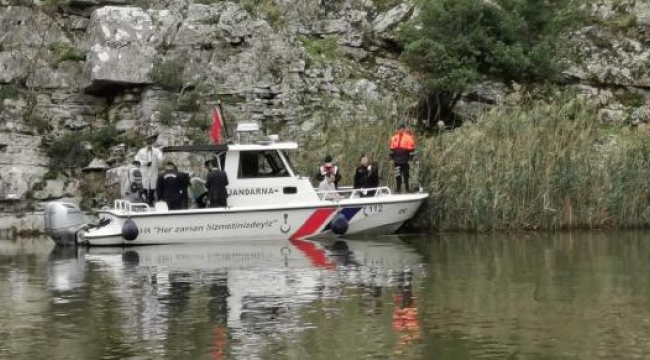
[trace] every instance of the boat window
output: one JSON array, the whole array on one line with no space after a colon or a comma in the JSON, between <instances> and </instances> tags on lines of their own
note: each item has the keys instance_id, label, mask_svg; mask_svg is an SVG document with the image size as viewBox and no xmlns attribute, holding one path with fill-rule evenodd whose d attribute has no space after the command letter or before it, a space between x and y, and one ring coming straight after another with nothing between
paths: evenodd
<instances>
[{"instance_id":1,"label":"boat window","mask_svg":"<svg viewBox=\"0 0 650 360\"><path fill-rule=\"evenodd\" d=\"M287 152L283 150L282 153L285 159L288 164L289 168L290 169L295 173L296 170L292 163L288 153Z\"/></svg>"},{"instance_id":2,"label":"boat window","mask_svg":"<svg viewBox=\"0 0 650 360\"><path fill-rule=\"evenodd\" d=\"M276 150L268 150L264 151L256 151L240 152L240 164L237 177L242 178L278 177L284 177L289 176L289 174L284 163Z\"/></svg>"}]
</instances>

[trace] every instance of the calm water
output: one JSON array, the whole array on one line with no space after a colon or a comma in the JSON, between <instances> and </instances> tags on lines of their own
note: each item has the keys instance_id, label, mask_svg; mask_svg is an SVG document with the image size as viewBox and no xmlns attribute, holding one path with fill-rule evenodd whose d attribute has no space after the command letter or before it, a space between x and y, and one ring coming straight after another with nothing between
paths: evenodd
<instances>
[{"instance_id":1,"label":"calm water","mask_svg":"<svg viewBox=\"0 0 650 360\"><path fill-rule=\"evenodd\" d=\"M468 235L394 236L323 243L303 242L252 242L226 245L162 246L127 248L55 249L47 239L0 240L0 359L413 359L590 359L647 358L650 354L650 233L585 234L559 235L540 234L472 236Z\"/></svg>"}]
</instances>

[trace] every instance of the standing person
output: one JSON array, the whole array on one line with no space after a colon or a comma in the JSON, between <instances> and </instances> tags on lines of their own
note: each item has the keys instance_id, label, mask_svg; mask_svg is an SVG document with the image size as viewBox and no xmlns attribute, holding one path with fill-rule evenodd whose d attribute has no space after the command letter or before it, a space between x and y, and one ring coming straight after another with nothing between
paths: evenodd
<instances>
[{"instance_id":1,"label":"standing person","mask_svg":"<svg viewBox=\"0 0 650 360\"><path fill-rule=\"evenodd\" d=\"M125 172L126 177L124 186L126 186L127 191L125 199L130 200L128 201L139 203L143 201L142 194L143 187L142 182L142 176L139 161L134 160L127 168Z\"/></svg>"},{"instance_id":2,"label":"standing person","mask_svg":"<svg viewBox=\"0 0 650 360\"><path fill-rule=\"evenodd\" d=\"M147 138L147 145L138 151L135 156L135 160L140 162L141 166L143 190L145 194L148 205L153 207L159 167L163 160L163 155L161 150L153 145L157 139L157 135Z\"/></svg>"},{"instance_id":3,"label":"standing person","mask_svg":"<svg viewBox=\"0 0 650 360\"><path fill-rule=\"evenodd\" d=\"M227 207L227 189L228 181L227 174L222 170L216 167L214 160L210 160L205 163L208 173L205 184L206 189L208 193L209 203L209 207Z\"/></svg>"},{"instance_id":4,"label":"standing person","mask_svg":"<svg viewBox=\"0 0 650 360\"><path fill-rule=\"evenodd\" d=\"M320 183L318 189L321 199L326 200L337 200L341 199L341 195L337 191L335 185L336 177L334 173L329 173L331 174L326 175L324 179Z\"/></svg>"},{"instance_id":5,"label":"standing person","mask_svg":"<svg viewBox=\"0 0 650 360\"><path fill-rule=\"evenodd\" d=\"M157 184L156 188L158 199L166 202L170 210L178 210L183 208L183 189L187 189L188 183L185 177L180 174L172 161L166 162L164 172L159 175L157 179Z\"/></svg>"},{"instance_id":6,"label":"standing person","mask_svg":"<svg viewBox=\"0 0 650 360\"><path fill-rule=\"evenodd\" d=\"M189 197L189 193L188 189L190 185L190 177L189 173L181 171L178 171L178 175L181 179L181 183L184 185L181 189L181 193L182 201L181 208L184 209L188 209L190 205Z\"/></svg>"},{"instance_id":7,"label":"standing person","mask_svg":"<svg viewBox=\"0 0 650 360\"><path fill-rule=\"evenodd\" d=\"M319 168L316 177L317 182L321 182L330 174L335 174L335 180L334 185L337 190L338 188L338 184L341 178L341 173L340 175L339 167L334 164L333 161L332 156L328 154L324 157L324 162Z\"/></svg>"},{"instance_id":8,"label":"standing person","mask_svg":"<svg viewBox=\"0 0 650 360\"><path fill-rule=\"evenodd\" d=\"M366 155L362 155L360 159L360 165L355 169L354 186L355 189L361 189L376 188L378 185L378 173L376 169L370 163L369 157ZM362 197L367 197L375 195L375 191L365 191L365 190L359 194Z\"/></svg>"},{"instance_id":9,"label":"standing person","mask_svg":"<svg viewBox=\"0 0 650 360\"><path fill-rule=\"evenodd\" d=\"M410 168L409 161L413 155L416 147L415 140L411 132L406 130L406 126L402 124L398 127L398 131L390 138L390 156L393 163L396 182L396 191L401 193L402 183L404 183L405 192L410 192L409 185L409 172Z\"/></svg>"}]
</instances>

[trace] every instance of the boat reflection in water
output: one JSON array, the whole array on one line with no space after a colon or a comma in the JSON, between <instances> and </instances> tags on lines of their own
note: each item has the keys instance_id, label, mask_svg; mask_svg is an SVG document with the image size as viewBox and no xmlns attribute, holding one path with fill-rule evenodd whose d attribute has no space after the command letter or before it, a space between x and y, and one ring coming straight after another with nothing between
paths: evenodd
<instances>
[{"instance_id":1,"label":"boat reflection in water","mask_svg":"<svg viewBox=\"0 0 650 360\"><path fill-rule=\"evenodd\" d=\"M237 358L259 358L260 342L271 333L274 337L293 338L306 326L299 310L319 299L338 299L344 296L344 287L351 286L364 289L362 301L372 304L365 310L369 313L381 310L381 301L373 302L387 288L403 297L405 286L410 287L414 272L421 272L422 259L413 249L406 245L396 236L386 236L376 240L330 240L326 243L305 240L259 241L243 241L213 245L208 243L117 248L90 247L62 253L63 249L55 248L52 252L49 282L60 289L65 288L60 284L76 284L88 266L112 277L114 286L112 293L121 303L124 332L132 332L132 336L157 344L154 353L166 356L165 340L170 336L170 322L186 311L197 311L195 297L197 292L207 293L207 317L212 327L212 356L219 359L225 352Z\"/></svg>"}]
</instances>

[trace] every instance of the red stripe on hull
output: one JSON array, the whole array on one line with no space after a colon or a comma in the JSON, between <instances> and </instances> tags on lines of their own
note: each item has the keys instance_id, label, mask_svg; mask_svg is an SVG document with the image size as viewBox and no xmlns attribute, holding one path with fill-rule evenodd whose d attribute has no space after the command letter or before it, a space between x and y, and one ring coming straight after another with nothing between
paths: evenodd
<instances>
[{"instance_id":1,"label":"red stripe on hull","mask_svg":"<svg viewBox=\"0 0 650 360\"><path fill-rule=\"evenodd\" d=\"M322 209L317 209L305 222L291 237L290 240L303 238L314 234L322 227L324 223L336 210L335 208L324 208Z\"/></svg>"}]
</instances>

